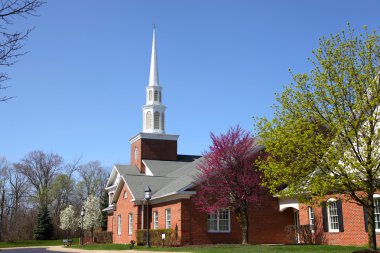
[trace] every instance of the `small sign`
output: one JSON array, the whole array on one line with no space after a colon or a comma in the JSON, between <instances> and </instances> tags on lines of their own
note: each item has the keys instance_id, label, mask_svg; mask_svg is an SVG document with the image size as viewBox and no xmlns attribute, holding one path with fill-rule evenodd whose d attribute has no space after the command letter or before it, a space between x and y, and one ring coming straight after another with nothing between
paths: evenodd
<instances>
[{"instance_id":1,"label":"small sign","mask_svg":"<svg viewBox=\"0 0 380 253\"><path fill-rule=\"evenodd\" d=\"M166 236L164 232L162 235L162 240L165 240L165 236Z\"/></svg>"}]
</instances>

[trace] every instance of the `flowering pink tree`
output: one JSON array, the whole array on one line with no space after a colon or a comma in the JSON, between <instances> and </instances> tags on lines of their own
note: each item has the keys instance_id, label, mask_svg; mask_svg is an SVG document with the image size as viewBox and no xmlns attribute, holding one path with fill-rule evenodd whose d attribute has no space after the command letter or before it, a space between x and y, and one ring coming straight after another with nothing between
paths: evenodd
<instances>
[{"instance_id":1,"label":"flowering pink tree","mask_svg":"<svg viewBox=\"0 0 380 253\"><path fill-rule=\"evenodd\" d=\"M250 132L242 130L239 125L234 128L230 128L227 133L217 136L211 133L212 144L204 155L203 159L198 168L201 171L198 177L199 183L195 200L195 204L198 210L211 214L221 209L228 209L235 214L236 218L242 229L242 244L248 244L248 231L249 225L248 212L250 204L259 205L267 191L260 184L260 173L253 165L261 149L255 144L255 140L251 136Z\"/></svg>"}]
</instances>

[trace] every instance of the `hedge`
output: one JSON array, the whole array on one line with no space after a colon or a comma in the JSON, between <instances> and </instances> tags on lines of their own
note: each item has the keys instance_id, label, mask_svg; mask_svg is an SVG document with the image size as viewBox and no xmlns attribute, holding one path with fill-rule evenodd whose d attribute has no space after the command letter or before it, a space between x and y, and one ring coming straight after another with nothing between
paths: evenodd
<instances>
[{"instance_id":1,"label":"hedge","mask_svg":"<svg viewBox=\"0 0 380 253\"><path fill-rule=\"evenodd\" d=\"M150 228L149 232L150 242L151 245L162 245L163 243L162 238L162 234L165 234L165 238L164 243L165 246L178 246L180 243L177 230L169 229L155 229L151 230ZM147 229L139 229L141 230L137 230L137 244L140 245L146 245L147 233Z\"/></svg>"}]
</instances>

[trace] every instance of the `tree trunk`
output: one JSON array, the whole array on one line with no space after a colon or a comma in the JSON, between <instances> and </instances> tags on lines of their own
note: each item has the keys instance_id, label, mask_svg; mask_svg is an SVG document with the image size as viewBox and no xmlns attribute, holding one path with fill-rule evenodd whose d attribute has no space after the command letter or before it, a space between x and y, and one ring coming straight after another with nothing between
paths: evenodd
<instances>
[{"instance_id":1,"label":"tree trunk","mask_svg":"<svg viewBox=\"0 0 380 253\"><path fill-rule=\"evenodd\" d=\"M248 215L248 209L247 205L244 206L235 211L235 214L238 222L242 230L242 244L248 244L248 230L249 226Z\"/></svg>"},{"instance_id":2,"label":"tree trunk","mask_svg":"<svg viewBox=\"0 0 380 253\"><path fill-rule=\"evenodd\" d=\"M2 188L2 192L0 208L0 241L4 240L3 239L3 233L2 235L3 229L4 214L5 202L5 186L3 182Z\"/></svg>"},{"instance_id":3,"label":"tree trunk","mask_svg":"<svg viewBox=\"0 0 380 253\"><path fill-rule=\"evenodd\" d=\"M375 251L377 247L376 242L375 220L374 213L374 202L373 195L369 195L368 199L367 214L368 234L368 242L369 248L371 251Z\"/></svg>"}]
</instances>

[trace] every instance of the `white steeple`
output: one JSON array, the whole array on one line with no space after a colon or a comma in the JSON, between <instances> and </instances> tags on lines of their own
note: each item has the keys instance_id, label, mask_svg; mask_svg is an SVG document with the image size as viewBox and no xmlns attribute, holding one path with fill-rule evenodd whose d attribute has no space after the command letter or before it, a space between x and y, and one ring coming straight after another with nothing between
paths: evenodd
<instances>
[{"instance_id":1,"label":"white steeple","mask_svg":"<svg viewBox=\"0 0 380 253\"><path fill-rule=\"evenodd\" d=\"M149 86L159 86L158 66L157 61L156 42L155 28L154 26L153 30L153 34L152 51L151 60L150 71Z\"/></svg>"},{"instance_id":2,"label":"white steeple","mask_svg":"<svg viewBox=\"0 0 380 253\"><path fill-rule=\"evenodd\" d=\"M158 70L157 60L156 43L156 35L155 28L154 26L153 33L152 52L151 61L149 81L149 84L146 88L146 104L142 107L143 115L143 133L150 133L165 134L165 113L166 107L162 103L162 88L159 83Z\"/></svg>"}]
</instances>

